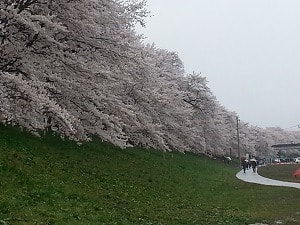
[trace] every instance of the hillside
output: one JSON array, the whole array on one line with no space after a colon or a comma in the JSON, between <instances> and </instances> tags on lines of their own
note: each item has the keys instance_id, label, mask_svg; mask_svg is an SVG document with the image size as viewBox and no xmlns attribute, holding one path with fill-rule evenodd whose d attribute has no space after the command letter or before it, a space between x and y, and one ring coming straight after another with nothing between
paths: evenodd
<instances>
[{"instance_id":1,"label":"hillside","mask_svg":"<svg viewBox=\"0 0 300 225\"><path fill-rule=\"evenodd\" d=\"M174 154L151 150L135 149L121 149L112 145L97 141L85 143L79 146L75 142L60 139L51 135L40 138L35 137L16 128L0 126L0 200L0 224L10 225L41 224L93 224L120 224L124 225L149 224L171 225L212 224L247 224L264 221L300 219L295 210L295 199L300 199L300 194L298 190L279 188L273 188L247 184L235 179L236 167L227 165L222 162L190 154ZM277 200L284 195L284 201Z\"/></svg>"}]
</instances>

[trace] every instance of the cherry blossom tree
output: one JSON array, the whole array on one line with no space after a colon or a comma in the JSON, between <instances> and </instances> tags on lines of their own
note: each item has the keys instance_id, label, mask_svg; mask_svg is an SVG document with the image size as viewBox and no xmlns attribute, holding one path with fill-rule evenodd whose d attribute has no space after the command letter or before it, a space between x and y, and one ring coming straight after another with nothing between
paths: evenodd
<instances>
[{"instance_id":1,"label":"cherry blossom tree","mask_svg":"<svg viewBox=\"0 0 300 225\"><path fill-rule=\"evenodd\" d=\"M1 94L5 100L1 104L1 114L6 118L10 118L15 123L34 131L49 127L68 137L78 139L88 139L88 134L99 133L103 139L122 145L122 128L118 127L118 117L104 110L112 110L118 100L112 93L108 94L110 89L120 90L124 82L130 81L130 77L120 76L122 65L129 61L134 60L136 47L139 43L139 37L134 34L132 25L137 21L141 22L144 10L140 10L144 2L136 2L94 1L73 1L63 2L62 1L7 1L1 2L1 60L0 64L1 78Z\"/></svg>"},{"instance_id":2,"label":"cherry blossom tree","mask_svg":"<svg viewBox=\"0 0 300 225\"><path fill-rule=\"evenodd\" d=\"M228 148L236 149L235 113L229 111L220 105L209 88L206 78L199 73L185 74L184 66L177 53L158 48L154 45L144 44L141 36L135 33L134 26L138 23L145 26L144 19L149 13L145 8L146 2L137 0L74 0L70 1L50 0L1 0L0 8L0 121L21 126L35 133L45 130L50 130L62 136L79 141L89 140L95 136L122 147L133 146L140 146L168 151L190 152L219 155L226 154ZM261 152L265 151L266 145L280 139L288 140L289 134L279 131L258 129L241 122L241 138L244 151Z\"/></svg>"}]
</instances>

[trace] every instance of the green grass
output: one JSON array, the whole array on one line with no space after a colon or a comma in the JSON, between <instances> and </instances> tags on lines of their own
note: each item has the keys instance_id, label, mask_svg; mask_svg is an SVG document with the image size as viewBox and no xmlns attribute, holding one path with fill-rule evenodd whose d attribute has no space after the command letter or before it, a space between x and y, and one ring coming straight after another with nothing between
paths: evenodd
<instances>
[{"instance_id":1,"label":"green grass","mask_svg":"<svg viewBox=\"0 0 300 225\"><path fill-rule=\"evenodd\" d=\"M42 138L36 138L15 128L0 126L0 225L30 225L34 224L59 225L77 224L82 225L118 225L216 225L240 225L261 222L273 224L277 221L281 221L285 224L300 224L300 211L299 207L300 191L292 188L271 187L245 183L235 178L237 167L232 167L221 162L190 154L176 154L133 148L122 150L112 145L98 141L85 143L80 146L70 141L63 141L53 135L47 135Z\"/></svg>"},{"instance_id":2,"label":"green grass","mask_svg":"<svg viewBox=\"0 0 300 225\"><path fill-rule=\"evenodd\" d=\"M262 175L262 176L274 179L279 180L290 182L300 183L300 178L299 176L295 178L293 175L294 171L299 168L300 168L300 165L298 164L274 164L272 165L268 165L265 167L261 167L259 170L260 175Z\"/></svg>"}]
</instances>

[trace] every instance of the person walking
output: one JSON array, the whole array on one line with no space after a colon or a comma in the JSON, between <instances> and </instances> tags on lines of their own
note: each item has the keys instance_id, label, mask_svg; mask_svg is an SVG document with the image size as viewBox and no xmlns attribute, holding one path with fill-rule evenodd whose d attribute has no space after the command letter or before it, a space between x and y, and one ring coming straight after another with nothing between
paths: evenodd
<instances>
[{"instance_id":1,"label":"person walking","mask_svg":"<svg viewBox=\"0 0 300 225\"><path fill-rule=\"evenodd\" d=\"M247 167L247 163L246 159L242 159L242 167L245 174L246 172Z\"/></svg>"},{"instance_id":2,"label":"person walking","mask_svg":"<svg viewBox=\"0 0 300 225\"><path fill-rule=\"evenodd\" d=\"M254 158L250 160L251 165L254 173L256 172L257 162L255 158Z\"/></svg>"}]
</instances>

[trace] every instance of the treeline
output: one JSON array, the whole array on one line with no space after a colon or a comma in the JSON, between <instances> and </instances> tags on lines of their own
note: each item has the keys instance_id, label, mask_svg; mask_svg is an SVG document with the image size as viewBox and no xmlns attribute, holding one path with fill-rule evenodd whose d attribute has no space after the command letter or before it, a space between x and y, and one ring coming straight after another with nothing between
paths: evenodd
<instances>
[{"instance_id":1,"label":"treeline","mask_svg":"<svg viewBox=\"0 0 300 225\"><path fill-rule=\"evenodd\" d=\"M134 29L136 23L144 24L144 18L149 14L145 7L145 1L87 0L66 1L54 0L6 0L0 2L0 118L2 122L21 126L35 133L45 130L51 130L64 137L84 142L95 136L122 147L133 146L140 146L170 151L187 151L215 155L229 154L230 147L233 155L237 155L236 113L229 111L219 104L207 84L206 78L197 73L189 74L185 73L183 64L177 54L142 42L142 37L137 34ZM248 152L262 156L270 152L270 145L279 141L295 141L300 140L299 132L290 133L278 128L263 129L240 122L241 149L244 153Z\"/></svg>"}]
</instances>

